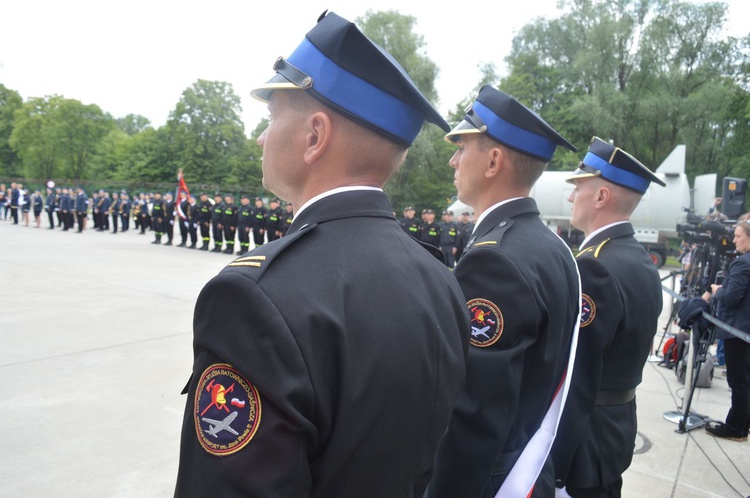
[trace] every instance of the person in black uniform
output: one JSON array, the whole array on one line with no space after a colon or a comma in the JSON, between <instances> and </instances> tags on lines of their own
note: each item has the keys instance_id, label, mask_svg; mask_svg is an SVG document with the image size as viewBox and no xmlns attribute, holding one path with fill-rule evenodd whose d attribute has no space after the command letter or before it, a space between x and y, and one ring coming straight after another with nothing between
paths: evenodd
<instances>
[{"instance_id":1,"label":"person in black uniform","mask_svg":"<svg viewBox=\"0 0 750 498\"><path fill-rule=\"evenodd\" d=\"M190 195L188 202L188 206L186 214L188 218L186 221L188 224L188 228L191 244L188 248L191 249L196 249L197 243L198 226L200 217L200 207L194 195Z\"/></svg>"},{"instance_id":2,"label":"person in black uniform","mask_svg":"<svg viewBox=\"0 0 750 498\"><path fill-rule=\"evenodd\" d=\"M176 206L174 196L169 192L164 193L164 232L167 237L167 241L163 245L170 246L173 244L174 228L176 213Z\"/></svg>"},{"instance_id":3,"label":"person in black uniform","mask_svg":"<svg viewBox=\"0 0 750 498\"><path fill-rule=\"evenodd\" d=\"M112 201L108 209L109 214L111 217L113 230L112 233L115 234L118 232L118 224L120 216L120 198L118 192L112 192Z\"/></svg>"},{"instance_id":4,"label":"person in black uniform","mask_svg":"<svg viewBox=\"0 0 750 498\"><path fill-rule=\"evenodd\" d=\"M586 235L577 258L583 292L581 328L571 390L552 451L557 486L573 497L619 497L622 484L621 474L628 468L632 459L636 436L636 414L635 389L642 379L642 371L650 351L662 305L662 290L658 272L645 250L634 237L634 229L628 220L651 183L666 185L632 155L594 136L584 158L568 181L576 186L568 200L572 203L571 223Z\"/></svg>"},{"instance_id":5,"label":"person in black uniform","mask_svg":"<svg viewBox=\"0 0 750 498\"><path fill-rule=\"evenodd\" d=\"M210 236L211 216L212 204L205 192L200 193L199 211L197 221L198 221L202 242L201 251L208 251L210 244Z\"/></svg>"},{"instance_id":6,"label":"person in black uniform","mask_svg":"<svg viewBox=\"0 0 750 498\"><path fill-rule=\"evenodd\" d=\"M214 248L211 252L221 252L223 245L223 231L222 218L224 210L224 203L220 194L217 192L214 197L214 204L212 208L211 217L212 231L214 243Z\"/></svg>"},{"instance_id":7,"label":"person in black uniform","mask_svg":"<svg viewBox=\"0 0 750 498\"><path fill-rule=\"evenodd\" d=\"M180 190L179 210L176 219L179 224L179 228L181 239L181 241L178 247L187 247L187 242L189 233L190 223L189 217L190 205L186 192ZM180 213L180 212L184 215L184 219Z\"/></svg>"},{"instance_id":8,"label":"person in black uniform","mask_svg":"<svg viewBox=\"0 0 750 498\"><path fill-rule=\"evenodd\" d=\"M237 212L237 232L240 248L236 254L243 254L249 250L250 246L250 233L252 225L252 208L248 195L241 195L241 203Z\"/></svg>"},{"instance_id":9,"label":"person in black uniform","mask_svg":"<svg viewBox=\"0 0 750 498\"><path fill-rule=\"evenodd\" d=\"M147 229L154 229L152 217L153 207L153 197L142 194L139 199L140 230L139 234L145 234Z\"/></svg>"},{"instance_id":10,"label":"person in black uniform","mask_svg":"<svg viewBox=\"0 0 750 498\"><path fill-rule=\"evenodd\" d=\"M60 203L60 217L62 221L63 231L69 230L69 213L72 208L71 200L68 188L63 188L62 191Z\"/></svg>"},{"instance_id":11,"label":"person in black uniform","mask_svg":"<svg viewBox=\"0 0 750 498\"><path fill-rule=\"evenodd\" d=\"M266 228L266 223L268 210L266 208L263 203L263 199L258 196L255 200L255 207L253 210L253 227L252 225L254 245L257 246L263 245Z\"/></svg>"},{"instance_id":12,"label":"person in black uniform","mask_svg":"<svg viewBox=\"0 0 750 498\"><path fill-rule=\"evenodd\" d=\"M83 188L79 186L76 190L76 197L74 207L76 214L77 218L78 228L77 232L80 233L85 229L88 207L88 197L85 192Z\"/></svg>"},{"instance_id":13,"label":"person in black uniform","mask_svg":"<svg viewBox=\"0 0 750 498\"><path fill-rule=\"evenodd\" d=\"M453 268L455 264L455 257L457 249L458 237L458 229L457 225L453 219L454 215L452 211L444 211L441 216L442 220L440 227L440 232L439 247L443 254L446 265L450 268Z\"/></svg>"},{"instance_id":14,"label":"person in black uniform","mask_svg":"<svg viewBox=\"0 0 750 498\"><path fill-rule=\"evenodd\" d=\"M415 217L416 210L411 206L407 206L404 210L404 217L400 222L402 229L408 234L418 239L420 232L421 224L421 220Z\"/></svg>"},{"instance_id":15,"label":"person in black uniform","mask_svg":"<svg viewBox=\"0 0 750 498\"><path fill-rule=\"evenodd\" d=\"M221 221L223 227L226 246L223 252L226 254L234 254L234 246L236 237L237 219L238 208L234 203L234 197L230 194L226 194L224 199L225 201Z\"/></svg>"},{"instance_id":16,"label":"person in black uniform","mask_svg":"<svg viewBox=\"0 0 750 498\"><path fill-rule=\"evenodd\" d=\"M11 183L10 197L11 217L13 221L13 224L18 224L19 202L20 197L21 193L15 182Z\"/></svg>"},{"instance_id":17,"label":"person in black uniform","mask_svg":"<svg viewBox=\"0 0 750 498\"><path fill-rule=\"evenodd\" d=\"M459 234L457 240L456 262L459 261L464 249L470 238L475 225L471 220L469 212L462 212L458 225L458 230Z\"/></svg>"},{"instance_id":18,"label":"person in black uniform","mask_svg":"<svg viewBox=\"0 0 750 498\"><path fill-rule=\"evenodd\" d=\"M424 211L425 217L425 223L420 226L419 236L419 240L439 249L441 233L441 228L435 221L435 212L431 209L427 209Z\"/></svg>"},{"instance_id":19,"label":"person in black uniform","mask_svg":"<svg viewBox=\"0 0 750 498\"><path fill-rule=\"evenodd\" d=\"M54 213L58 206L56 202L56 196L51 188L46 188L45 210L46 208L49 224L48 229L55 229Z\"/></svg>"},{"instance_id":20,"label":"person in black uniform","mask_svg":"<svg viewBox=\"0 0 750 498\"><path fill-rule=\"evenodd\" d=\"M263 186L295 206L296 216L287 236L259 247L236 259L205 286L197 301L194 316L194 362L184 420L175 496L245 496L333 498L421 497L431 471L435 447L449 420L451 407L463 381L469 324L465 302L453 275L436 257L400 229L382 185L404 158L425 119L449 128L394 60L364 37L354 24L328 12L290 57L276 61L276 77L252 95L269 101L270 125L257 140L263 148ZM343 97L343 109L329 100Z\"/></svg>"},{"instance_id":21,"label":"person in black uniform","mask_svg":"<svg viewBox=\"0 0 750 498\"><path fill-rule=\"evenodd\" d=\"M270 201L270 208L267 214L266 223L266 230L267 238L269 242L277 239L281 237L281 222L283 214L280 208L280 203L279 199L275 198Z\"/></svg>"},{"instance_id":22,"label":"person in black uniform","mask_svg":"<svg viewBox=\"0 0 750 498\"><path fill-rule=\"evenodd\" d=\"M131 212L131 201L129 195L126 191L121 191L120 196L120 209L119 211L121 220L122 232L125 232L129 230L129 224Z\"/></svg>"},{"instance_id":23,"label":"person in black uniform","mask_svg":"<svg viewBox=\"0 0 750 498\"><path fill-rule=\"evenodd\" d=\"M548 497L554 495L554 472L548 455L565 390L558 390L568 365L579 316L580 288L574 257L564 242L545 226L530 191L559 146L577 150L542 119L507 94L484 85L462 121L445 137L460 146L448 164L455 169L458 198L480 216L468 245L454 272L464 292L472 318L467 380L455 406L453 417L437 451L435 473L426 497L466 498L503 496L524 497ZM536 433L544 444L528 444ZM527 460L537 460L539 465L526 465ZM510 473L516 464L524 470Z\"/></svg>"},{"instance_id":24,"label":"person in black uniform","mask_svg":"<svg viewBox=\"0 0 750 498\"><path fill-rule=\"evenodd\" d=\"M151 209L151 223L155 234L155 238L152 244L161 244L161 239L164 232L165 217L164 213L165 213L164 201L162 199L160 192L156 192L155 191Z\"/></svg>"},{"instance_id":25,"label":"person in black uniform","mask_svg":"<svg viewBox=\"0 0 750 498\"><path fill-rule=\"evenodd\" d=\"M288 232L289 228L290 228L294 218L293 206L289 201L285 205L285 211L282 217L280 229L284 237Z\"/></svg>"}]
</instances>

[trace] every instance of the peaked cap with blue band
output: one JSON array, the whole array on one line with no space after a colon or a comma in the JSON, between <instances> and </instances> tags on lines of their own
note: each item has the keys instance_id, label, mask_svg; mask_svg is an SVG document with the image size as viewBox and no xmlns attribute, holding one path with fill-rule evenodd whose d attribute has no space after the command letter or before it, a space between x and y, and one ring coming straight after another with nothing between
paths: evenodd
<instances>
[{"instance_id":1,"label":"peaked cap with blue band","mask_svg":"<svg viewBox=\"0 0 750 498\"><path fill-rule=\"evenodd\" d=\"M332 12L320 18L317 24L288 58L279 58L273 66L277 74L265 84L253 90L250 95L267 103L273 91L281 89L302 89L325 105L345 116L405 146L410 146L418 135L424 122L429 121L447 131L451 128L418 89L406 72L392 56L368 38L352 23Z\"/></svg>"},{"instance_id":2,"label":"peaked cap with blue band","mask_svg":"<svg viewBox=\"0 0 750 498\"><path fill-rule=\"evenodd\" d=\"M577 179L595 177L600 177L610 182L643 194L647 191L651 182L666 186L664 182L639 161L631 155L619 148L612 145L597 137L593 137L586 155L577 169L566 181L572 183Z\"/></svg>"},{"instance_id":3,"label":"peaked cap with blue band","mask_svg":"<svg viewBox=\"0 0 750 498\"><path fill-rule=\"evenodd\" d=\"M480 90L473 104L467 108L464 120L446 135L446 140L450 142L460 142L460 135L476 133L485 134L508 147L546 162L550 161L558 145L563 146L573 151L578 150L558 133L538 115L507 94L486 84Z\"/></svg>"}]
</instances>

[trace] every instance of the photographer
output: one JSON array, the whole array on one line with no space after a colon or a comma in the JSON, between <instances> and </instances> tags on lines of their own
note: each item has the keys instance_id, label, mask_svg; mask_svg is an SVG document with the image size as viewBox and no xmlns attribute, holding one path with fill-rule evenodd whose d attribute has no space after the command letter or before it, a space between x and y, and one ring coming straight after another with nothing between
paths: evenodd
<instances>
[{"instance_id":1,"label":"photographer","mask_svg":"<svg viewBox=\"0 0 750 498\"><path fill-rule=\"evenodd\" d=\"M750 222L741 220L735 228L733 241L739 256L729 265L723 285L711 284L711 291L706 291L702 296L705 301L710 301L712 295L717 302L717 318L729 325L743 331L750 331L750 252ZM710 424L705 427L712 436L738 441L747 441L750 427L750 344L722 330L717 330L717 338L724 338L727 381L732 392L731 398L732 402L725 423Z\"/></svg>"}]
</instances>

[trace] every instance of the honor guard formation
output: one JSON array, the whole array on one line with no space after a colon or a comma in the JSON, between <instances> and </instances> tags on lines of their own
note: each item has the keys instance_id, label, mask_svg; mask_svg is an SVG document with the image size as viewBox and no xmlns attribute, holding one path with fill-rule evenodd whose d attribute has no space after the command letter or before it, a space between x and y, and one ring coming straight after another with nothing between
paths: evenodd
<instances>
[{"instance_id":1,"label":"honor guard formation","mask_svg":"<svg viewBox=\"0 0 750 498\"><path fill-rule=\"evenodd\" d=\"M364 35L356 25L333 13L324 13L289 56L275 59L272 77L250 93L268 107L271 122L257 140L263 151L263 186L274 198L202 192L197 199L180 186L174 193L84 192L81 187L47 189L46 196L14 184L1 198L14 223L28 224L32 208L37 228L46 209L50 228L80 231L126 232L132 223L139 234L154 233L152 243L236 255L201 291L193 312L193 369L188 373L175 496L367 498L620 497L623 473L632 461L636 431L636 393L662 308L662 291L657 269L635 237L630 218L651 183L665 184L643 164L618 146L594 136L571 177L572 224L586 235L576 254L543 222L530 192L558 149L578 150L539 115L496 87L482 87L458 124L450 127L392 56ZM472 209L458 213L406 207L398 218L382 186L401 165L423 126L439 126L456 150L445 167L453 169L458 199ZM750 422L747 345L726 353L727 366L733 365L733 405L725 423L708 429L716 437L746 441ZM711 289L727 308L744 302L737 289L750 267L743 257L731 270L728 289ZM737 230L738 249L750 250L750 230Z\"/></svg>"},{"instance_id":2,"label":"honor guard formation","mask_svg":"<svg viewBox=\"0 0 750 498\"><path fill-rule=\"evenodd\" d=\"M82 187L47 187L45 195L37 190L32 194L19 183L13 182L8 189L4 184L0 184L0 219L22 226L28 226L80 233L87 229L114 234L126 232L133 226L134 231L142 235L153 233L154 238L150 243L229 254L242 254L250 249L251 233L254 247L283 237L291 226L293 215L291 202L283 205L277 197L267 200L253 196L254 204L250 204L250 197L241 194L239 206L235 204L233 195L216 193L212 199L204 192L198 198L181 191L179 202L175 202L173 192L140 192L132 196L127 191L111 192L100 189L89 197ZM179 235L179 242L175 242L175 235ZM29 217L32 210L35 218Z\"/></svg>"}]
</instances>

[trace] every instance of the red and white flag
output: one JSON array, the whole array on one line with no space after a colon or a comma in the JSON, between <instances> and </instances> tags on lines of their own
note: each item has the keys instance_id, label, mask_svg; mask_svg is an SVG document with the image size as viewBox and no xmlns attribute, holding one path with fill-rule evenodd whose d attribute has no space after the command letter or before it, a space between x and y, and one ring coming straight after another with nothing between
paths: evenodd
<instances>
[{"instance_id":1,"label":"red and white flag","mask_svg":"<svg viewBox=\"0 0 750 498\"><path fill-rule=\"evenodd\" d=\"M181 204L182 204L180 195L183 191L185 194L185 199L188 200L190 195L181 170L178 173L178 183L175 196L175 201L177 209L178 214L181 219L186 220L188 216L182 209Z\"/></svg>"}]
</instances>

